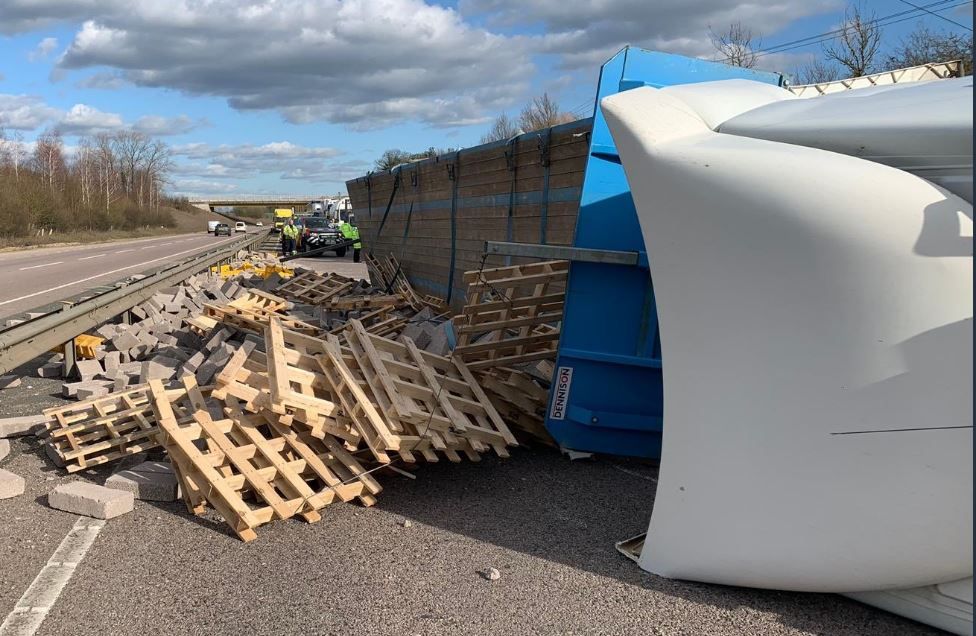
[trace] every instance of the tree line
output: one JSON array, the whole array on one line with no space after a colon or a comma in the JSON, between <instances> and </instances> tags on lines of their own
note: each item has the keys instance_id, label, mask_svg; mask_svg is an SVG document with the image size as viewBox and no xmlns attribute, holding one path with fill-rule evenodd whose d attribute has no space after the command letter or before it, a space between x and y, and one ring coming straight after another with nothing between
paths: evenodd
<instances>
[{"instance_id":1,"label":"tree line","mask_svg":"<svg viewBox=\"0 0 976 636\"><path fill-rule=\"evenodd\" d=\"M496 118L489 129L480 139L482 144L503 140L508 140L521 134L544 129L557 125L574 121L577 117L562 111L558 103L544 92L543 95L535 97L525 105L517 118L512 118L503 112ZM379 171L387 171L401 164L422 160L453 152L457 148L446 148L438 149L431 147L424 151L413 153L399 149L387 149L375 163L375 169Z\"/></svg>"},{"instance_id":2,"label":"tree line","mask_svg":"<svg viewBox=\"0 0 976 636\"><path fill-rule=\"evenodd\" d=\"M962 64L960 75L972 75L973 39L971 30L966 36L957 32L933 29L921 23L908 35L893 43L886 43L883 26L875 13L857 4L851 4L846 8L844 20L832 37L825 38L821 45L819 55L794 69L792 73L794 83L800 85L822 83L926 64L959 60ZM765 53L762 49L762 34L736 21L720 33L710 29L710 41L724 63L751 68L757 66Z\"/></svg>"},{"instance_id":3,"label":"tree line","mask_svg":"<svg viewBox=\"0 0 976 636\"><path fill-rule=\"evenodd\" d=\"M31 144L25 142L20 134L8 135L0 128L0 238L32 236L57 232L127 230L148 226L173 225L173 219L164 206L163 188L173 165L171 150L167 144L140 132L127 130L81 137L77 147L67 152L62 135L56 130L45 131Z\"/></svg>"}]
</instances>

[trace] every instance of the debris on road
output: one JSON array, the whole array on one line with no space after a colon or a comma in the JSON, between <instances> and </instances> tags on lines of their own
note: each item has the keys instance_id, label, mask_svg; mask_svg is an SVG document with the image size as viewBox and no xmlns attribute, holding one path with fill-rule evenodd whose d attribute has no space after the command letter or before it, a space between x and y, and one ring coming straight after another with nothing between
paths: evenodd
<instances>
[{"instance_id":1,"label":"debris on road","mask_svg":"<svg viewBox=\"0 0 976 636\"><path fill-rule=\"evenodd\" d=\"M105 486L109 488L131 492L135 498L144 501L176 501L180 496L179 482L170 464L166 462L156 461L146 461L132 467L117 471L105 481Z\"/></svg>"},{"instance_id":2,"label":"debris on road","mask_svg":"<svg viewBox=\"0 0 976 636\"><path fill-rule=\"evenodd\" d=\"M52 508L99 519L110 519L132 511L134 506L134 498L132 493L82 481L75 481L57 486L48 494L48 503Z\"/></svg>"},{"instance_id":3,"label":"debris on road","mask_svg":"<svg viewBox=\"0 0 976 636\"><path fill-rule=\"evenodd\" d=\"M291 278L255 275L277 265L262 256L245 261L253 275L225 279L214 276L194 276L181 285L163 290L132 310L132 321L97 328L104 342L95 348L93 359L78 362L80 381L65 383L64 393L88 399L44 411L46 452L71 473L146 453L156 460L118 470L100 490L70 488L53 494L52 506L91 510L106 489L144 500L171 501L181 495L189 511L198 515L212 507L242 541L255 540L257 528L274 520L298 517L314 523L329 503L355 500L370 507L382 489L376 477L403 472L400 463L477 460L488 451L504 458L518 442L509 425L532 441L551 443L542 423L552 364L535 349L526 354L508 352L480 371L450 352L454 336L450 308L441 300L415 293L392 256L382 260L367 257L381 284L299 270ZM541 292L523 297L545 299L506 310L486 309L477 316L499 315L500 319L458 323L475 326L464 333L476 338L487 332L499 341L517 339L520 328L548 327L558 335L558 319L547 283L534 283L543 272L558 284L560 264L522 271ZM525 286L508 275L499 275L511 291ZM477 360L493 360L494 352Z\"/></svg>"},{"instance_id":4,"label":"debris on road","mask_svg":"<svg viewBox=\"0 0 976 636\"><path fill-rule=\"evenodd\" d=\"M6 499L21 495L25 492L25 482L24 478L4 469L0 469L0 499Z\"/></svg>"},{"instance_id":5,"label":"debris on road","mask_svg":"<svg viewBox=\"0 0 976 636\"><path fill-rule=\"evenodd\" d=\"M486 580L493 581L499 580L501 577L500 571L495 568L489 568L481 573Z\"/></svg>"},{"instance_id":6,"label":"debris on road","mask_svg":"<svg viewBox=\"0 0 976 636\"><path fill-rule=\"evenodd\" d=\"M0 418L0 438L7 438L23 436L30 434L38 427L44 425L47 420L46 415L31 415L6 418Z\"/></svg>"}]
</instances>

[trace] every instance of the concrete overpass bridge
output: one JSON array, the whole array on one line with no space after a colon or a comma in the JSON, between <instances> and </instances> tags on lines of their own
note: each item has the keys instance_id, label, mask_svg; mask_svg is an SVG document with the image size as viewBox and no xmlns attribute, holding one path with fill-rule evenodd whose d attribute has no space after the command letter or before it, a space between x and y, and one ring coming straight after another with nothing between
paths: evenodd
<instances>
[{"instance_id":1,"label":"concrete overpass bridge","mask_svg":"<svg viewBox=\"0 0 976 636\"><path fill-rule=\"evenodd\" d=\"M320 195L290 195L286 196L276 195L235 195L223 197L191 198L190 204L200 209L213 212L215 207L267 207L296 208L296 211L303 208L311 202L316 201L321 201L335 197L337 195Z\"/></svg>"}]
</instances>

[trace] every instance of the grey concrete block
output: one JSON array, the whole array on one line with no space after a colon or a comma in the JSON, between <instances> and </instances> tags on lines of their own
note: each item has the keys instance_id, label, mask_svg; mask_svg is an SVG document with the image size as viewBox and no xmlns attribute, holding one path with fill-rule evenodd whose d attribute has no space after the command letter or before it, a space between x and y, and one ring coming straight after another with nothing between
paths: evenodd
<instances>
[{"instance_id":1,"label":"grey concrete block","mask_svg":"<svg viewBox=\"0 0 976 636\"><path fill-rule=\"evenodd\" d=\"M117 351L128 351L140 344L140 341L135 332L131 329L123 332L111 339L111 342Z\"/></svg>"},{"instance_id":2,"label":"grey concrete block","mask_svg":"<svg viewBox=\"0 0 976 636\"><path fill-rule=\"evenodd\" d=\"M160 333L156 335L160 346L176 346L178 343L178 339L168 333Z\"/></svg>"},{"instance_id":3,"label":"grey concrete block","mask_svg":"<svg viewBox=\"0 0 976 636\"><path fill-rule=\"evenodd\" d=\"M232 335L231 330L223 327L219 327L212 331L211 332L210 337L204 345L203 350L210 352L214 351Z\"/></svg>"},{"instance_id":4,"label":"grey concrete block","mask_svg":"<svg viewBox=\"0 0 976 636\"><path fill-rule=\"evenodd\" d=\"M431 335L431 339L425 350L436 355L445 356L450 352L450 347L448 341L447 329L453 329L453 323L449 321L434 328Z\"/></svg>"},{"instance_id":5,"label":"grey concrete block","mask_svg":"<svg viewBox=\"0 0 976 636\"><path fill-rule=\"evenodd\" d=\"M0 499L5 499L15 497L23 494L25 490L25 481L22 477L4 469L0 469Z\"/></svg>"},{"instance_id":6,"label":"grey concrete block","mask_svg":"<svg viewBox=\"0 0 976 636\"><path fill-rule=\"evenodd\" d=\"M226 343L222 343L218 349L214 352L208 358L199 368L195 373L198 384L202 386L209 384L215 375L227 364L236 348ZM245 343L246 346L251 343Z\"/></svg>"},{"instance_id":7,"label":"grey concrete block","mask_svg":"<svg viewBox=\"0 0 976 636\"><path fill-rule=\"evenodd\" d=\"M11 375L4 375L0 377L0 390L5 389L15 388L21 385L22 381L19 376Z\"/></svg>"},{"instance_id":8,"label":"grey concrete block","mask_svg":"<svg viewBox=\"0 0 976 636\"><path fill-rule=\"evenodd\" d=\"M85 383L86 386L77 388L76 393L77 400L84 401L96 397L100 397L108 394L112 386L111 382L104 385L96 384L93 382Z\"/></svg>"},{"instance_id":9,"label":"grey concrete block","mask_svg":"<svg viewBox=\"0 0 976 636\"><path fill-rule=\"evenodd\" d=\"M175 375L176 369L179 365L179 361L163 357L156 357L156 358L142 362L139 379L139 384L144 384L154 379L163 380L167 380L171 378Z\"/></svg>"},{"instance_id":10,"label":"grey concrete block","mask_svg":"<svg viewBox=\"0 0 976 636\"><path fill-rule=\"evenodd\" d=\"M133 493L79 481L75 481L57 486L48 496L48 503L53 508L76 514L102 519L110 519L132 511L134 506Z\"/></svg>"},{"instance_id":11,"label":"grey concrete block","mask_svg":"<svg viewBox=\"0 0 976 636\"><path fill-rule=\"evenodd\" d=\"M31 434L34 428L45 423L48 419L43 415L30 415L28 416L13 417L0 419L0 438L5 438L16 437Z\"/></svg>"},{"instance_id":12,"label":"grey concrete block","mask_svg":"<svg viewBox=\"0 0 976 636\"><path fill-rule=\"evenodd\" d=\"M206 355L201 351L196 351L188 360L184 362L183 368L190 372L195 372L206 359Z\"/></svg>"},{"instance_id":13,"label":"grey concrete block","mask_svg":"<svg viewBox=\"0 0 976 636\"><path fill-rule=\"evenodd\" d=\"M431 334L420 325L415 323L408 323L404 328L400 336L410 337L419 349L425 349L431 343Z\"/></svg>"},{"instance_id":14,"label":"grey concrete block","mask_svg":"<svg viewBox=\"0 0 976 636\"><path fill-rule=\"evenodd\" d=\"M41 365L37 370L37 376L44 378L57 378L62 376L62 363L58 362L52 362Z\"/></svg>"},{"instance_id":15,"label":"grey concrete block","mask_svg":"<svg viewBox=\"0 0 976 636\"><path fill-rule=\"evenodd\" d=\"M100 362L96 360L78 360L76 363L76 370L82 382L89 381L94 379L104 371Z\"/></svg>"},{"instance_id":16,"label":"grey concrete block","mask_svg":"<svg viewBox=\"0 0 976 636\"><path fill-rule=\"evenodd\" d=\"M100 336L108 340L110 340L118 334L119 332L118 326L114 324L105 324L96 329L96 333Z\"/></svg>"},{"instance_id":17,"label":"grey concrete block","mask_svg":"<svg viewBox=\"0 0 976 636\"><path fill-rule=\"evenodd\" d=\"M101 395L98 391L100 387L108 390L113 386L113 382L109 380L90 380L71 383L66 383L62 385L62 395L65 397L78 397L79 391L91 390L96 395ZM88 398L79 398L83 400Z\"/></svg>"},{"instance_id":18,"label":"grey concrete block","mask_svg":"<svg viewBox=\"0 0 976 636\"><path fill-rule=\"evenodd\" d=\"M138 319L144 319L149 315L145 308L140 305L138 305L131 308L132 315Z\"/></svg>"},{"instance_id":19,"label":"grey concrete block","mask_svg":"<svg viewBox=\"0 0 976 636\"><path fill-rule=\"evenodd\" d=\"M6 458L10 451L10 443L8 439L0 439L0 460Z\"/></svg>"},{"instance_id":20,"label":"grey concrete block","mask_svg":"<svg viewBox=\"0 0 976 636\"><path fill-rule=\"evenodd\" d=\"M63 459L57 451L52 445L48 444L44 444L44 449L45 453L48 457L57 467L61 468L65 467L65 463Z\"/></svg>"},{"instance_id":21,"label":"grey concrete block","mask_svg":"<svg viewBox=\"0 0 976 636\"><path fill-rule=\"evenodd\" d=\"M127 469L118 471L107 479L105 483L106 487L131 492L136 499L150 501L175 501L179 496L179 485L178 480L169 463L165 462L150 461L142 463Z\"/></svg>"},{"instance_id":22,"label":"grey concrete block","mask_svg":"<svg viewBox=\"0 0 976 636\"><path fill-rule=\"evenodd\" d=\"M114 377L114 371L117 370L122 363L122 359L121 352L115 351L107 351L103 360L103 364L106 374L112 374Z\"/></svg>"}]
</instances>

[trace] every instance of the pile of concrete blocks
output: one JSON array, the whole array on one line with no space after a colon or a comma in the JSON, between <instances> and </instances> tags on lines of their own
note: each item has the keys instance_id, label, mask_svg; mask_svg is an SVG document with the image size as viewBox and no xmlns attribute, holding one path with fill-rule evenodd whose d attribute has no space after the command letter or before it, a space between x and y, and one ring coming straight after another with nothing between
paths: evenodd
<instances>
[{"instance_id":1,"label":"pile of concrete blocks","mask_svg":"<svg viewBox=\"0 0 976 636\"><path fill-rule=\"evenodd\" d=\"M179 285L163 289L148 300L132 308L129 313L130 322L107 323L95 330L105 340L96 350L95 360L78 360L76 368L77 376L63 385L63 396L83 400L126 389L156 379L167 381L188 372L193 373L202 368L211 375L230 357L224 342L230 335L229 330L203 338L185 325L184 320L202 313L204 303L225 304L246 293L247 288L235 281L197 274ZM40 377L62 377L61 361L53 361L40 366L37 372ZM8 382L16 385L18 379L5 376L0 379L0 389Z\"/></svg>"},{"instance_id":2,"label":"pile of concrete blocks","mask_svg":"<svg viewBox=\"0 0 976 636\"><path fill-rule=\"evenodd\" d=\"M0 419L0 460L5 459L11 451L10 438L18 437L36 433L39 429L43 429L44 416L20 416ZM25 481L22 477L0 467L0 500L17 496L23 494L25 490Z\"/></svg>"}]
</instances>

